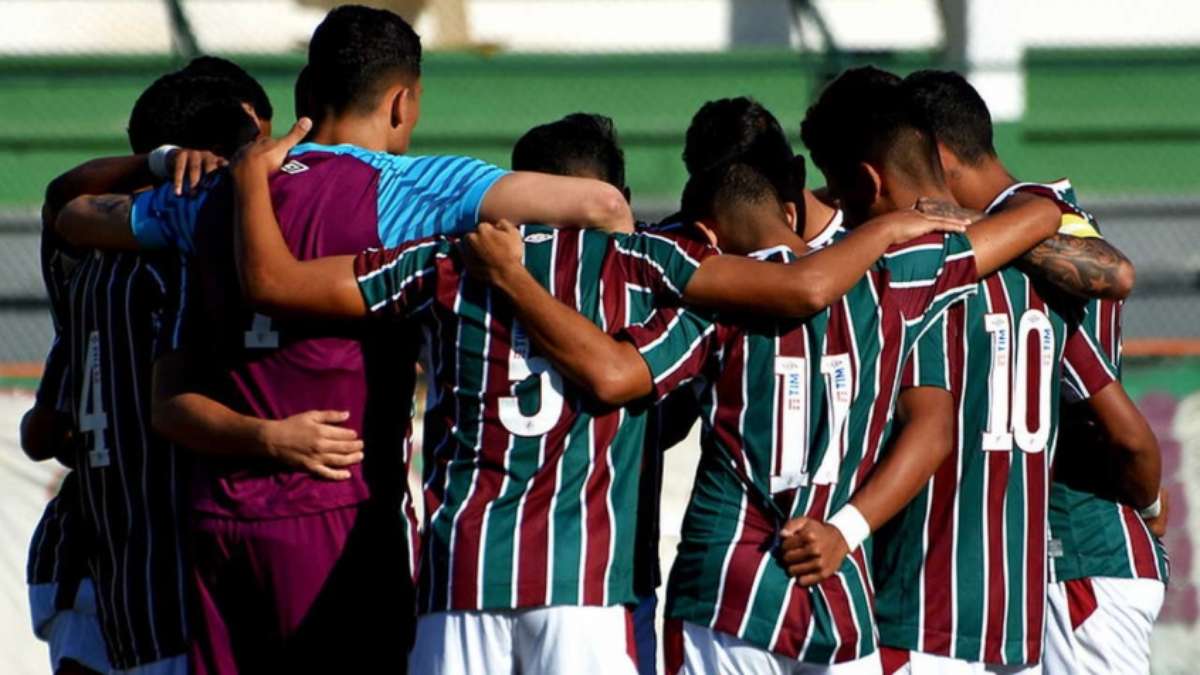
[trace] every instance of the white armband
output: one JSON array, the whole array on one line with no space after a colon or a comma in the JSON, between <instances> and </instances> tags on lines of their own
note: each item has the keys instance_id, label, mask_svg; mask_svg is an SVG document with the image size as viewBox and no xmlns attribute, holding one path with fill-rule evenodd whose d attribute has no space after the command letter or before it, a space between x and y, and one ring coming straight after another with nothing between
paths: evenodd
<instances>
[{"instance_id":1,"label":"white armband","mask_svg":"<svg viewBox=\"0 0 1200 675\"><path fill-rule=\"evenodd\" d=\"M857 508L850 504L846 504L826 522L840 531L847 545L848 550L852 552L862 544L871 532L870 526Z\"/></svg>"},{"instance_id":2,"label":"white armband","mask_svg":"<svg viewBox=\"0 0 1200 675\"><path fill-rule=\"evenodd\" d=\"M149 153L147 157L148 167L152 175L160 179L165 179L169 177L170 167L168 167L167 162L172 152L179 150L178 146L168 144L164 144L156 148Z\"/></svg>"},{"instance_id":3,"label":"white armband","mask_svg":"<svg viewBox=\"0 0 1200 675\"><path fill-rule=\"evenodd\" d=\"M1147 520L1156 518L1162 513L1162 503L1161 492L1152 504L1140 510L1139 513L1143 519L1147 519Z\"/></svg>"}]
</instances>

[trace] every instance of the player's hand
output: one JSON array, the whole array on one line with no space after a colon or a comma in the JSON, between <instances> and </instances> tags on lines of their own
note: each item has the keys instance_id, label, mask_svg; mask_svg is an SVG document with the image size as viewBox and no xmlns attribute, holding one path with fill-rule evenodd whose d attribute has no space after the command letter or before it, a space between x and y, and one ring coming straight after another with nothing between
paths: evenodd
<instances>
[{"instance_id":1,"label":"player's hand","mask_svg":"<svg viewBox=\"0 0 1200 675\"><path fill-rule=\"evenodd\" d=\"M267 174L278 169L284 164L290 150L302 141L312 127L312 120L306 117L300 117L286 135L276 139L266 137L260 138L243 147L234 160L232 170L236 179Z\"/></svg>"},{"instance_id":2,"label":"player's hand","mask_svg":"<svg viewBox=\"0 0 1200 675\"><path fill-rule=\"evenodd\" d=\"M186 184L188 192L192 191L207 174L211 173L229 164L227 160L209 151L180 148L171 152L167 159L167 164L170 168L176 195L182 195Z\"/></svg>"},{"instance_id":3,"label":"player's hand","mask_svg":"<svg viewBox=\"0 0 1200 675\"><path fill-rule=\"evenodd\" d=\"M834 575L840 567L849 552L846 542L838 529L818 520L802 517L789 520L781 530L782 542L780 548L781 559L789 575L796 579L798 584L804 587L815 585Z\"/></svg>"},{"instance_id":4,"label":"player's hand","mask_svg":"<svg viewBox=\"0 0 1200 675\"><path fill-rule=\"evenodd\" d=\"M896 211L871 219L878 226L887 228L892 244L899 244L933 232L954 232L961 233L965 231L969 221L961 218L953 218L925 214L913 208Z\"/></svg>"},{"instance_id":5,"label":"player's hand","mask_svg":"<svg viewBox=\"0 0 1200 675\"><path fill-rule=\"evenodd\" d=\"M920 197L916 203L914 208L926 215L933 217L950 220L963 221L967 224L972 224L986 217L983 212L968 208L942 200L925 197Z\"/></svg>"},{"instance_id":6,"label":"player's hand","mask_svg":"<svg viewBox=\"0 0 1200 675\"><path fill-rule=\"evenodd\" d=\"M1169 501L1169 492L1165 489L1160 490L1161 506L1161 511L1157 517L1150 519L1145 519L1145 523L1152 534L1156 537L1160 539L1165 536L1168 523Z\"/></svg>"},{"instance_id":7,"label":"player's hand","mask_svg":"<svg viewBox=\"0 0 1200 675\"><path fill-rule=\"evenodd\" d=\"M480 223L476 231L465 236L461 245L465 263L469 273L479 279L495 285L502 285L505 279L505 275L517 269L523 269L522 263L524 247L518 228L508 221L502 220L494 225L486 222Z\"/></svg>"},{"instance_id":8,"label":"player's hand","mask_svg":"<svg viewBox=\"0 0 1200 675\"><path fill-rule=\"evenodd\" d=\"M362 461L364 445L355 431L338 425L350 418L347 411L308 411L280 420L266 421L263 433L264 443L270 456L293 467L305 470L319 477L331 480L344 480L352 477L348 468Z\"/></svg>"}]
</instances>

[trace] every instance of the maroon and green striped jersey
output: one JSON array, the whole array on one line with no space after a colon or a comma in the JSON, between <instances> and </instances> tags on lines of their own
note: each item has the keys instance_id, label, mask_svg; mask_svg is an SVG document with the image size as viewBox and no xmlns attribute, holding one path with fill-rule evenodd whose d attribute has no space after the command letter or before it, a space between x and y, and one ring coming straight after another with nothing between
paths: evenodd
<instances>
[{"instance_id":1,"label":"maroon and green striped jersey","mask_svg":"<svg viewBox=\"0 0 1200 675\"><path fill-rule=\"evenodd\" d=\"M531 344L504 296L465 275L454 241L434 239L387 250L365 252L356 259L356 275L367 305L373 314L411 318L421 325L428 350L431 393L424 428L426 522L418 610L487 610L558 605L606 605L634 602L634 545L647 405L616 409L603 407L563 378ZM612 334L629 327L631 299L650 292L658 305L648 321L659 329L622 336L638 346L661 393L685 382L696 343L715 328L706 318L674 307L695 270L712 249L699 243L651 234L619 235L528 226L523 229L526 269L558 299Z\"/></svg>"},{"instance_id":2,"label":"maroon and green striped jersey","mask_svg":"<svg viewBox=\"0 0 1200 675\"><path fill-rule=\"evenodd\" d=\"M1050 554L1054 579L1060 581L1089 577L1142 578L1167 581L1169 570L1167 554L1161 542L1152 535L1135 509L1096 495L1094 491L1081 486L1089 482L1071 479L1094 471L1096 435L1089 433L1092 424L1090 410L1080 406L1069 406L1063 409L1063 428L1078 432L1061 434L1051 486L1049 518L1051 535ZM1087 333L1120 373L1122 353L1121 318L1122 305L1120 301L1097 299L1087 305L1080 328ZM1079 227L1074 236L1101 237L1095 218L1078 207L1074 191L1069 181L1065 179L1043 186L1054 191L1064 213L1064 227L1072 216L1087 222L1087 228Z\"/></svg>"},{"instance_id":3,"label":"maroon and green striped jersey","mask_svg":"<svg viewBox=\"0 0 1200 675\"><path fill-rule=\"evenodd\" d=\"M873 537L873 572L881 645L999 665L1034 663L1041 658L1046 603L1049 475L1056 443L1061 394L1085 399L1114 380L1116 372L1089 340L1039 295L1029 277L1010 266L980 281L978 293L952 309L919 342L904 370L903 386L935 386L951 390L956 404L955 448L920 494Z\"/></svg>"},{"instance_id":4,"label":"maroon and green striped jersey","mask_svg":"<svg viewBox=\"0 0 1200 675\"><path fill-rule=\"evenodd\" d=\"M668 583L667 616L725 632L765 649L811 663L845 662L876 651L876 635L871 611L872 595L864 551L856 549L833 577L814 587L802 588L789 577L777 556L778 530L788 518L803 515L824 520L846 504L872 468L893 414L902 357L935 317L975 289L977 278L973 253L965 235L931 235L894 248L849 293L827 309L803 321L742 318L718 324L718 332L705 342L707 387L700 397L703 425L702 456L682 528L682 539ZM795 260L789 249L773 249L764 253L781 264Z\"/></svg>"}]
</instances>

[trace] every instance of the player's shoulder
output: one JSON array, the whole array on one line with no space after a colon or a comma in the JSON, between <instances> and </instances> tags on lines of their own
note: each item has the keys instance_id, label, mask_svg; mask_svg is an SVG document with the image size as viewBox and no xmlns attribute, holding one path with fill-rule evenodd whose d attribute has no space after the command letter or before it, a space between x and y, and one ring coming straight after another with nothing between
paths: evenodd
<instances>
[{"instance_id":1,"label":"player's shoulder","mask_svg":"<svg viewBox=\"0 0 1200 675\"><path fill-rule=\"evenodd\" d=\"M1099 226L1094 216L1079 206L1075 190L1069 179L1062 178L1048 183L1026 182L1015 183L997 196L986 211L991 212L1000 208L1017 194L1031 195L1047 199L1054 203L1060 211L1062 221L1058 233L1079 237L1100 237Z\"/></svg>"},{"instance_id":2,"label":"player's shoulder","mask_svg":"<svg viewBox=\"0 0 1200 675\"><path fill-rule=\"evenodd\" d=\"M657 223L640 225L633 235L626 235L630 241L639 243L652 249L673 250L685 253L691 257L703 258L720 252L708 239L706 235L693 224L679 219L669 219Z\"/></svg>"},{"instance_id":3,"label":"player's shoulder","mask_svg":"<svg viewBox=\"0 0 1200 675\"><path fill-rule=\"evenodd\" d=\"M947 247L948 237L945 233L932 232L910 240L890 245L884 253L884 258L888 260L905 259L909 257L920 255L927 255L931 253L940 253Z\"/></svg>"}]
</instances>

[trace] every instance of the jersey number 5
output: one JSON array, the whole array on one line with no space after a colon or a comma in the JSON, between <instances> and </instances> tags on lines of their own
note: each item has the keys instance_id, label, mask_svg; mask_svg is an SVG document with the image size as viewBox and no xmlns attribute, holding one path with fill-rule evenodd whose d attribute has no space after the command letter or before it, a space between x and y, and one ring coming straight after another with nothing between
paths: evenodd
<instances>
[{"instance_id":1,"label":"jersey number 5","mask_svg":"<svg viewBox=\"0 0 1200 675\"><path fill-rule=\"evenodd\" d=\"M1055 338L1050 320L1042 310L1029 309L1020 316L1015 337L1011 334L1011 320L1007 314L999 313L985 315L985 328L991 336L991 367L988 378L989 406L987 425L982 437L982 446L985 451L1012 451L1014 444L1027 453L1040 453L1049 441L1051 405L1051 381L1055 351ZM1036 377L1036 427L1030 430L1029 405L1032 393L1029 381Z\"/></svg>"},{"instance_id":2,"label":"jersey number 5","mask_svg":"<svg viewBox=\"0 0 1200 675\"><path fill-rule=\"evenodd\" d=\"M512 333L512 346L509 353L509 382L516 384L536 374L540 379L540 407L534 415L526 415L521 411L519 398L515 396L503 397L498 400L499 417L505 429L517 437L536 437L548 433L560 418L564 402L562 377L545 358L539 357L526 358L529 351L528 339L520 325L514 322Z\"/></svg>"}]
</instances>

